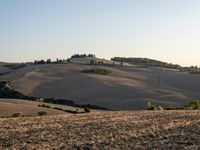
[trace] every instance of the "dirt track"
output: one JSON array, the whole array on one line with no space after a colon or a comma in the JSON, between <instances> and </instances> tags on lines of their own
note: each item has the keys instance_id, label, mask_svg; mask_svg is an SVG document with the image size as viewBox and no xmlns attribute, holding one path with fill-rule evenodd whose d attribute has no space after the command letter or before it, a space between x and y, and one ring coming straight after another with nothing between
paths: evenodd
<instances>
[{"instance_id":1,"label":"dirt track","mask_svg":"<svg viewBox=\"0 0 200 150\"><path fill-rule=\"evenodd\" d=\"M49 149L84 149L122 149L126 150L139 149L185 149L192 150L190 149L198 150L200 147L200 111L169 111L163 112L155 111L142 111L134 112L118 112L94 113L79 115L66 115L54 116L38 117L6 119L0 119L0 149L10 148L13 149Z\"/></svg>"}]
</instances>

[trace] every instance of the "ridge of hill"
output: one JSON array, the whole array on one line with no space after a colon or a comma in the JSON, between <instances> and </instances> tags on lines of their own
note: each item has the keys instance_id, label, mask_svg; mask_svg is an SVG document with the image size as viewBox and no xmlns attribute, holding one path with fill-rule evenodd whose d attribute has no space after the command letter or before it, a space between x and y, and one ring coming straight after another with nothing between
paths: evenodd
<instances>
[{"instance_id":1,"label":"ridge of hill","mask_svg":"<svg viewBox=\"0 0 200 150\"><path fill-rule=\"evenodd\" d=\"M140 58L128 57L130 58L122 57L113 57L115 58L111 58L111 60L121 62L125 62L135 65L142 67L158 67L171 69L175 69L182 72L188 72L194 74L200 74L200 68L196 66L186 67L182 67L181 65L169 63L165 62L152 59L146 58Z\"/></svg>"},{"instance_id":2,"label":"ridge of hill","mask_svg":"<svg viewBox=\"0 0 200 150\"><path fill-rule=\"evenodd\" d=\"M113 110L122 110L145 109L147 102L150 101L156 105L160 105L164 107L172 106L182 106L190 101L194 99L200 99L200 76L198 75L190 74L186 72L174 71L173 70L150 67L127 66L121 66L117 64L113 65L98 64L92 65L88 65L73 63L67 63L65 64L44 64L40 65L28 64L23 68L15 69L6 68L4 65L0 65L0 80L7 80L11 81L10 86L16 90L21 92L29 96L72 100L74 103L82 105L89 104L107 108ZM93 70L97 68L101 68L105 70L111 70L112 73L108 75L103 75L91 73L82 73L86 70Z\"/></svg>"}]
</instances>

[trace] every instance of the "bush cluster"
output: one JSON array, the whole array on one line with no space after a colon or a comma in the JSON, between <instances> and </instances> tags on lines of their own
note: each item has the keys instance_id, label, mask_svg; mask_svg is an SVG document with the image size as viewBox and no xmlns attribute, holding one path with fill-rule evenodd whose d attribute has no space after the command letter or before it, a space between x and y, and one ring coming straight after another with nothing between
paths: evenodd
<instances>
[{"instance_id":1,"label":"bush cluster","mask_svg":"<svg viewBox=\"0 0 200 150\"><path fill-rule=\"evenodd\" d=\"M41 116L47 115L48 112L46 111L40 111L39 110L38 115Z\"/></svg>"},{"instance_id":2,"label":"bush cluster","mask_svg":"<svg viewBox=\"0 0 200 150\"><path fill-rule=\"evenodd\" d=\"M33 63L36 65L49 64L64 64L68 61L63 59L58 59L58 57L56 61L52 61L51 59L47 59L46 62L44 59L40 60L35 60Z\"/></svg>"},{"instance_id":3,"label":"bush cluster","mask_svg":"<svg viewBox=\"0 0 200 150\"><path fill-rule=\"evenodd\" d=\"M191 101L185 105L184 106L185 108L190 109L199 109L200 107L200 100L193 100Z\"/></svg>"},{"instance_id":4,"label":"bush cluster","mask_svg":"<svg viewBox=\"0 0 200 150\"><path fill-rule=\"evenodd\" d=\"M107 69L100 68L96 68L94 69L84 70L81 72L86 73L92 73L104 75L108 75L112 73L112 71Z\"/></svg>"},{"instance_id":5,"label":"bush cluster","mask_svg":"<svg viewBox=\"0 0 200 150\"><path fill-rule=\"evenodd\" d=\"M153 104L152 102L148 102L146 105L146 109L149 110L163 110L161 109L166 110L185 110L189 109L192 110L196 109L200 109L200 100L193 100L189 102L183 106L182 107L178 107L171 105L167 107L163 108L162 106L158 106L158 107Z\"/></svg>"},{"instance_id":6,"label":"bush cluster","mask_svg":"<svg viewBox=\"0 0 200 150\"><path fill-rule=\"evenodd\" d=\"M87 54L89 55L85 54L75 54L70 57L72 58L84 58L88 57L95 58L95 55L93 54Z\"/></svg>"},{"instance_id":7,"label":"bush cluster","mask_svg":"<svg viewBox=\"0 0 200 150\"><path fill-rule=\"evenodd\" d=\"M13 114L12 117L21 117L22 115L22 113L21 112L17 112Z\"/></svg>"},{"instance_id":8,"label":"bush cluster","mask_svg":"<svg viewBox=\"0 0 200 150\"><path fill-rule=\"evenodd\" d=\"M151 102L148 102L146 105L146 109L149 110L155 110L156 106Z\"/></svg>"},{"instance_id":9,"label":"bush cluster","mask_svg":"<svg viewBox=\"0 0 200 150\"><path fill-rule=\"evenodd\" d=\"M22 68L26 66L26 64L22 63L20 64L7 64L3 66L6 67L7 67L11 69L18 69Z\"/></svg>"},{"instance_id":10,"label":"bush cluster","mask_svg":"<svg viewBox=\"0 0 200 150\"><path fill-rule=\"evenodd\" d=\"M62 111L75 114L87 113L91 112L89 108L88 107L84 107L84 111L79 111L79 109L73 110L65 110L61 108L57 107L52 107L44 104L40 105L39 103L38 107L50 108L53 109Z\"/></svg>"}]
</instances>

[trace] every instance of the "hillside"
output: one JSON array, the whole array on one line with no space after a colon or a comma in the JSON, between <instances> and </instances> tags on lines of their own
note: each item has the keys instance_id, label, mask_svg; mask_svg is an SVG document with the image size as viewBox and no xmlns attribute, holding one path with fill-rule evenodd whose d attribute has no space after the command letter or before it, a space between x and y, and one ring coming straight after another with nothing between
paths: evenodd
<instances>
[{"instance_id":1,"label":"hillside","mask_svg":"<svg viewBox=\"0 0 200 150\"><path fill-rule=\"evenodd\" d=\"M39 102L25 100L13 99L0 99L0 117L10 117L15 113L19 112L23 115L25 116L29 115L36 116L38 115L38 112L43 111L47 111L47 115L55 115L66 114L66 112L53 109L52 108L58 107L56 108L61 108L64 110L70 110L75 111L77 108L79 111L83 111L83 109L79 108L72 107L61 105L51 104ZM40 107L37 105L41 105L44 104L47 106L50 106L51 108Z\"/></svg>"},{"instance_id":2,"label":"hillside","mask_svg":"<svg viewBox=\"0 0 200 150\"><path fill-rule=\"evenodd\" d=\"M27 95L33 95L31 96L41 97L73 100L75 103L82 104L90 104L118 110L137 109L145 109L147 101L151 101L156 104L164 106L175 105L183 105L192 99L200 99L200 76L192 74L157 68L140 68L132 66L106 65L87 65L70 63L68 64L57 64L31 65L26 65L26 67L14 70L0 66L0 72L3 73L8 72L4 75L0 75L0 80L11 80L11 86L15 89L22 92ZM104 68L112 71L111 75L104 75L85 73L81 72L92 68Z\"/></svg>"},{"instance_id":3,"label":"hillside","mask_svg":"<svg viewBox=\"0 0 200 150\"><path fill-rule=\"evenodd\" d=\"M145 67L159 67L163 68L174 69L178 71L184 72L188 72L194 74L200 74L200 68L198 66L184 67L177 64L174 64L165 62L152 59L146 58L136 58L128 57L130 58L122 57L115 57L110 60L114 61L119 62L131 63L129 64Z\"/></svg>"},{"instance_id":4,"label":"hillside","mask_svg":"<svg viewBox=\"0 0 200 150\"><path fill-rule=\"evenodd\" d=\"M133 58L119 57L115 57L110 60L121 62L119 61L121 61L130 63L135 65L139 65L147 67L149 66L156 67L160 67L172 69L181 69L181 66L176 64L168 63L152 59L146 58Z\"/></svg>"},{"instance_id":5,"label":"hillside","mask_svg":"<svg viewBox=\"0 0 200 150\"><path fill-rule=\"evenodd\" d=\"M166 111L162 112L156 111L131 111L129 112L106 112L77 115L66 114L66 115L51 116L37 117L0 119L0 149L54 149L75 149L73 150L82 149L118 149L122 150L143 149L191 149L198 150L200 147L200 119L199 121L200 111Z\"/></svg>"}]
</instances>

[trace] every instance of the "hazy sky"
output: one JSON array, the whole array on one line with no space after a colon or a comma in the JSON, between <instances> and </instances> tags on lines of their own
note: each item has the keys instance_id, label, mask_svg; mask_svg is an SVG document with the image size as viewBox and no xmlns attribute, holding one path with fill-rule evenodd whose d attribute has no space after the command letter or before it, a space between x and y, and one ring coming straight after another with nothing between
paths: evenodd
<instances>
[{"instance_id":1,"label":"hazy sky","mask_svg":"<svg viewBox=\"0 0 200 150\"><path fill-rule=\"evenodd\" d=\"M200 65L200 0L0 0L0 61L31 61L35 59L50 58L66 58L75 53L93 53L100 57L109 58L115 56L142 57L152 58L184 65Z\"/></svg>"}]
</instances>

